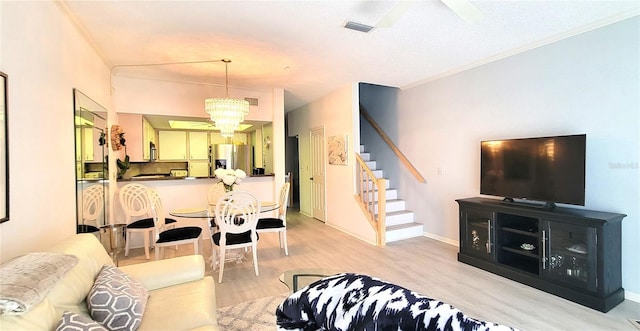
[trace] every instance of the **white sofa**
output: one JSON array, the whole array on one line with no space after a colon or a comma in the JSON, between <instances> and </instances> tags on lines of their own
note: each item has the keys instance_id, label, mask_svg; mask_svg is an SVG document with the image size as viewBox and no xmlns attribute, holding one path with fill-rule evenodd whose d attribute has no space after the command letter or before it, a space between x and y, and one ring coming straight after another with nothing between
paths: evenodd
<instances>
[{"instance_id":1,"label":"white sofa","mask_svg":"<svg viewBox=\"0 0 640 331\"><path fill-rule=\"evenodd\" d=\"M219 330L216 318L215 284L211 276L205 277L205 263L202 255L192 255L120 267L119 269L143 283L150 294L139 330ZM85 299L103 265L113 265L113 262L97 238L91 234L78 234L64 240L45 251L76 255L80 262L63 277L48 294L45 299L24 315L0 315L0 330L54 330L64 312L69 311L89 316Z\"/></svg>"}]
</instances>

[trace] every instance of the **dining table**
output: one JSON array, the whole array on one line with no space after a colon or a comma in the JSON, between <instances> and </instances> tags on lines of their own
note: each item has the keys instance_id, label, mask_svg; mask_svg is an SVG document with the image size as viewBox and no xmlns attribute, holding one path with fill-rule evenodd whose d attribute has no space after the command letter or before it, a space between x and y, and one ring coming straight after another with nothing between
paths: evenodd
<instances>
[{"instance_id":1,"label":"dining table","mask_svg":"<svg viewBox=\"0 0 640 331\"><path fill-rule=\"evenodd\" d=\"M202 219L207 221L207 226L209 233L209 239L217 230L217 226L215 222L215 204L204 207L190 207L171 210L169 214L173 217L195 219ZM279 208L278 202L268 201L260 202L260 213L264 213L271 212ZM225 262L233 261L234 262L240 263L245 261L244 256L244 251L240 249L234 254L232 253L227 255Z\"/></svg>"},{"instance_id":2,"label":"dining table","mask_svg":"<svg viewBox=\"0 0 640 331\"><path fill-rule=\"evenodd\" d=\"M192 207L175 209L170 211L170 215L175 217L190 218L211 219L215 219L215 204L211 204L206 207ZM260 213L264 213L273 211L279 208L278 203L270 201L261 202Z\"/></svg>"}]
</instances>

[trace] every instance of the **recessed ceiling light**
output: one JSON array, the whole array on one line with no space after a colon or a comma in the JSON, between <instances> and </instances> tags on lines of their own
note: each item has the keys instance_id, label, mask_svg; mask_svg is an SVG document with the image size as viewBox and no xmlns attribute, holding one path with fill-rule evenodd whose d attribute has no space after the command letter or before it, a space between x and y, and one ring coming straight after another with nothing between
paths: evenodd
<instances>
[{"instance_id":1,"label":"recessed ceiling light","mask_svg":"<svg viewBox=\"0 0 640 331\"><path fill-rule=\"evenodd\" d=\"M373 29L375 27L364 24L351 21L347 21L344 25L344 28L350 29L362 32L367 33Z\"/></svg>"}]
</instances>

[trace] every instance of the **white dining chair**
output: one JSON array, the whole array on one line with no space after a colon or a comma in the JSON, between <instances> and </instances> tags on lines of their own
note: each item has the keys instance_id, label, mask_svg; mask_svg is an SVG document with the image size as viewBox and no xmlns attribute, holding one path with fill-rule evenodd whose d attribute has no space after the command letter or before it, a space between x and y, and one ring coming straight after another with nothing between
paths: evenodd
<instances>
[{"instance_id":1,"label":"white dining chair","mask_svg":"<svg viewBox=\"0 0 640 331\"><path fill-rule=\"evenodd\" d=\"M264 233L273 232L278 233L279 237L280 248L284 249L285 253L288 257L287 237L286 236L287 226L286 217L290 184L289 182L285 182L282 186L280 192L278 211L277 217L267 218L259 218L257 225L257 233Z\"/></svg>"},{"instance_id":2,"label":"white dining chair","mask_svg":"<svg viewBox=\"0 0 640 331\"><path fill-rule=\"evenodd\" d=\"M257 247L258 235L256 231L256 227L260 210L260 203L255 196L247 191L229 191L217 201L215 211L216 220L219 230L211 236L212 246L212 268L219 266L219 275L218 282L221 283L223 275L226 251L232 249L239 249L250 248L253 256L253 263L256 277L259 275L257 255Z\"/></svg>"},{"instance_id":3,"label":"white dining chair","mask_svg":"<svg viewBox=\"0 0 640 331\"><path fill-rule=\"evenodd\" d=\"M154 243L155 259L159 261L161 250L168 246L175 246L183 244L192 244L194 249L194 255L200 254L199 243L202 230L200 227L196 226L176 227L168 229L166 228L165 217L165 212L159 195L157 191L153 189L149 189L147 192L150 203L150 207L154 224L154 235L155 241Z\"/></svg>"},{"instance_id":4,"label":"white dining chair","mask_svg":"<svg viewBox=\"0 0 640 331\"><path fill-rule=\"evenodd\" d=\"M104 187L100 184L95 184L88 187L82 191L82 226L86 226L90 225L98 228L100 225L98 220L102 218L104 211Z\"/></svg>"},{"instance_id":5,"label":"white dining chair","mask_svg":"<svg viewBox=\"0 0 640 331\"><path fill-rule=\"evenodd\" d=\"M122 187L119 192L119 200L125 214L126 233L125 248L125 256L128 256L130 248L132 235L135 233L140 233L143 235L145 255L146 259L150 259L149 253L150 245L150 238L153 234L154 228L154 221L152 217L147 191L150 189L146 186L138 183L129 183ZM170 227L177 221L173 219L165 218L165 225Z\"/></svg>"}]
</instances>

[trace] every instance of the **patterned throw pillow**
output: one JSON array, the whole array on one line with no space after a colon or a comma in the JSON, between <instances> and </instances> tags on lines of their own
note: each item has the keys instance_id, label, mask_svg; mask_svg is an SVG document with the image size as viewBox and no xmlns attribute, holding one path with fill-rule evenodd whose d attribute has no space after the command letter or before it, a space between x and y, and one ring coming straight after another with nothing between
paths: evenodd
<instances>
[{"instance_id":1,"label":"patterned throw pillow","mask_svg":"<svg viewBox=\"0 0 640 331\"><path fill-rule=\"evenodd\" d=\"M63 314L61 319L55 331L108 331L107 329L95 321L86 316L67 311Z\"/></svg>"},{"instance_id":2,"label":"patterned throw pillow","mask_svg":"<svg viewBox=\"0 0 640 331\"><path fill-rule=\"evenodd\" d=\"M303 331L312 330L343 331L348 330L406 330L416 331L439 330L461 331L465 330L486 331L514 331L511 327L473 319L454 307L438 300L428 298L397 285L364 275L346 273L327 277L311 284L299 291L292 294L282 302L276 311L277 331L290 330Z\"/></svg>"},{"instance_id":3,"label":"patterned throw pillow","mask_svg":"<svg viewBox=\"0 0 640 331\"><path fill-rule=\"evenodd\" d=\"M139 327L146 305L149 294L143 285L114 266L104 266L97 277L92 288L89 293L86 300L92 318L110 330L135 330Z\"/></svg>"}]
</instances>

